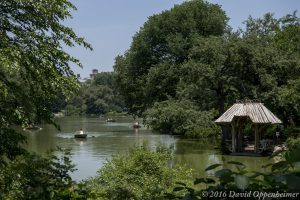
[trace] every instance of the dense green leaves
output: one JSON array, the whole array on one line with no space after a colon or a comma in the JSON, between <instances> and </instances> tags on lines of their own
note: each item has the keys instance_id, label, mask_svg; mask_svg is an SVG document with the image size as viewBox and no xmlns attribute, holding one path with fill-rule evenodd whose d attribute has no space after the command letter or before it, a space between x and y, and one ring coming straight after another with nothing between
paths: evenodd
<instances>
[{"instance_id":1,"label":"dense green leaves","mask_svg":"<svg viewBox=\"0 0 300 200\"><path fill-rule=\"evenodd\" d=\"M236 165L236 170L231 170L224 167L221 169L215 172L214 176L209 178L198 178L194 181L194 185L201 184L206 186L195 189L195 186L192 190L189 186L185 186L181 184L177 185L181 187L180 191L187 191L183 195L177 192L176 187L174 187L173 193L167 195L167 199L183 199L187 200L200 199L207 199L203 194L227 194L224 196L218 196L211 195L211 197L215 197L215 199L228 199L229 195L235 192L237 193L242 192L251 193L248 199L257 199L253 194L254 191L270 192L268 193L277 192L282 193L299 191L299 185L298 183L300 179L299 169L300 153L300 144L299 139L290 139L289 143L292 144L288 150L281 152L281 154L274 155L272 158L276 157L277 162L262 166L265 170L262 172L256 172L248 171L246 166L241 163L232 161L226 163ZM213 164L206 169L206 171L214 169L221 166L220 164Z\"/></svg>"},{"instance_id":2,"label":"dense green leaves","mask_svg":"<svg viewBox=\"0 0 300 200\"><path fill-rule=\"evenodd\" d=\"M300 77L296 78L298 79L288 81L288 83L280 88L278 92L279 100L279 104L286 116L288 116L289 123L292 125L299 125L300 123L300 103L299 105L300 99Z\"/></svg>"},{"instance_id":3,"label":"dense green leaves","mask_svg":"<svg viewBox=\"0 0 300 200\"><path fill-rule=\"evenodd\" d=\"M160 14L150 17L133 39L130 49L122 56L116 58L115 70L118 89L124 98L126 105L131 113L153 119L153 123L147 123L154 128L166 132L171 132L177 134L187 134L186 121L179 116L170 121L166 115L173 115L165 104L171 99L175 101L188 101L193 102L189 111L193 115L191 110L204 111L215 110L219 111L214 117L221 114L238 99L259 99L287 125L299 126L299 85L300 69L299 36L300 24L296 12L279 19L274 18L272 14L268 13L261 18L255 19L251 17L245 22L246 27L235 32L226 27L226 17L218 6L199 0L186 2ZM174 103L173 110L179 113L180 108L176 108ZM177 124L178 128L170 128L172 123ZM197 127L195 120L189 120ZM182 118L190 118L183 114ZM207 13L208 10L215 14Z\"/></svg>"},{"instance_id":4,"label":"dense green leaves","mask_svg":"<svg viewBox=\"0 0 300 200\"><path fill-rule=\"evenodd\" d=\"M5 158L12 159L13 159L18 155L22 154L26 151L18 144L26 143L25 142L26 137L25 136L18 133L15 130L6 128L1 128L0 131L0 169L6 165Z\"/></svg>"},{"instance_id":5,"label":"dense green leaves","mask_svg":"<svg viewBox=\"0 0 300 200\"><path fill-rule=\"evenodd\" d=\"M63 46L68 46L81 45L87 48L91 48L89 44L85 42L83 38L76 36L72 29L63 25L60 23L71 16L70 11L75 8L68 0L40 0L36 1L20 0L4 0L0 2L0 127L1 131L0 140L9 142L4 138L11 138L6 134L12 134L9 128L13 125L27 125L34 122L46 121L52 123L51 117L53 104L57 99L57 94L61 95L63 99L69 98L71 93L77 89L79 85L70 67L71 62L81 66L78 60L67 53L63 50ZM5 147L12 146L18 142L20 137L15 137L15 141L5 145Z\"/></svg>"},{"instance_id":6,"label":"dense green leaves","mask_svg":"<svg viewBox=\"0 0 300 200\"><path fill-rule=\"evenodd\" d=\"M50 200L75 199L87 199L87 193L82 184L77 184L73 182L69 174L75 170L70 160L70 156L68 151L62 151L55 153L60 155L55 157L54 153L50 153L46 156L42 156L34 154L27 154L18 157L4 168L0 168L0 199L18 199L22 200L29 199Z\"/></svg>"},{"instance_id":7,"label":"dense green leaves","mask_svg":"<svg viewBox=\"0 0 300 200\"><path fill-rule=\"evenodd\" d=\"M79 61L64 51L62 47L78 45L91 49L90 45L74 33L72 29L63 25L62 21L71 17L70 11L75 8L68 0L0 0L0 7L0 199L86 199L86 195L81 186L73 183L69 173L73 171L75 167L71 164L68 154L57 157L50 153L47 157L27 153L18 145L25 142L25 137L13 129L15 125L27 126L29 124L44 121L52 123L52 109L56 110L55 105L59 104L64 105L65 99L70 98L71 94L80 87L70 67L72 63L81 66Z\"/></svg>"},{"instance_id":8,"label":"dense green leaves","mask_svg":"<svg viewBox=\"0 0 300 200\"><path fill-rule=\"evenodd\" d=\"M171 192L177 181L187 183L191 175L190 171L180 167L175 167L171 168L168 166L168 162L171 158L168 150L164 148L157 152L150 151L147 146L138 147L130 151L129 154L115 156L99 171L97 176L87 181L86 183L94 199L105 199L114 200L124 199L140 200L165 199L164 197L166 192Z\"/></svg>"},{"instance_id":9,"label":"dense green leaves","mask_svg":"<svg viewBox=\"0 0 300 200\"><path fill-rule=\"evenodd\" d=\"M112 88L114 87L114 81L115 73L113 72L102 72L95 75L95 76L92 84L95 85L104 85L109 87Z\"/></svg>"},{"instance_id":10,"label":"dense green leaves","mask_svg":"<svg viewBox=\"0 0 300 200\"><path fill-rule=\"evenodd\" d=\"M162 101L167 100L167 96L175 97L177 84L180 79L180 71L178 67L188 59L189 52L194 43L194 39L200 36L206 36L213 35L218 36L223 34L226 24L227 19L224 13L219 6L198 0L188 1L176 6L169 11L165 11L160 14L149 17L149 19L134 37L130 48L124 56L120 56L116 58L116 63L114 67L116 74L117 85L120 92L124 97L125 102L128 107L130 112L136 115L140 115L148 108L158 101Z\"/></svg>"},{"instance_id":11,"label":"dense green leaves","mask_svg":"<svg viewBox=\"0 0 300 200\"><path fill-rule=\"evenodd\" d=\"M154 130L158 130L162 133L171 134L182 135L193 138L216 136L220 133L219 127L212 121L214 115L214 111L198 111L196 106L190 101L186 100L181 101L171 100L161 102L157 103L150 109L145 112L146 117L145 120L145 124L152 127Z\"/></svg>"},{"instance_id":12,"label":"dense green leaves","mask_svg":"<svg viewBox=\"0 0 300 200\"><path fill-rule=\"evenodd\" d=\"M124 108L123 102L118 93L114 87L114 72L102 72L97 74L90 84L84 83L77 94L72 98L68 102L68 104L65 109L68 116L69 115L95 114L100 115L105 114L109 112L123 112Z\"/></svg>"}]
</instances>

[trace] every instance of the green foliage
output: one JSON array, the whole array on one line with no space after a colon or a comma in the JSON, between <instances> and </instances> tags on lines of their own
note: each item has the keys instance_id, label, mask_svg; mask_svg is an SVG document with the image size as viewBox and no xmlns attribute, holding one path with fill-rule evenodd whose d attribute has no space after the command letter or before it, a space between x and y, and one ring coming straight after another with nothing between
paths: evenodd
<instances>
[{"instance_id":1,"label":"green foliage","mask_svg":"<svg viewBox=\"0 0 300 200\"><path fill-rule=\"evenodd\" d=\"M91 179L86 182L87 186L91 192L93 199L107 199L111 200L115 199L120 200L124 200L128 199L135 200L141 200L164 199L164 193L171 191L177 181L187 183L192 173L180 167L169 168L168 161L171 159L169 150L165 148L159 148L159 151L155 152L150 150L144 144L144 146L133 149L128 154L115 156L103 167L99 171L97 176Z\"/></svg>"},{"instance_id":2,"label":"green foliage","mask_svg":"<svg viewBox=\"0 0 300 200\"><path fill-rule=\"evenodd\" d=\"M300 137L293 138L291 137L286 140L286 144L288 149L293 149L297 148L300 144Z\"/></svg>"},{"instance_id":3,"label":"green foliage","mask_svg":"<svg viewBox=\"0 0 300 200\"><path fill-rule=\"evenodd\" d=\"M80 89L79 94L69 101L69 103L66 107L67 113L69 115L94 114L105 114L111 111L121 112L122 110L123 105L121 100L115 92L114 90L109 87L105 85L91 85L89 86L84 86Z\"/></svg>"},{"instance_id":4,"label":"green foliage","mask_svg":"<svg viewBox=\"0 0 300 200\"><path fill-rule=\"evenodd\" d=\"M7 128L1 128L0 126L0 169L6 165L6 163L7 159L13 160L17 155L23 154L26 151L21 147L18 145L24 143L26 139L26 137L16 132L15 130Z\"/></svg>"},{"instance_id":5,"label":"green foliage","mask_svg":"<svg viewBox=\"0 0 300 200\"><path fill-rule=\"evenodd\" d=\"M289 80L287 84L283 86L279 89L279 95L278 93L279 99L279 104L284 112L285 116L287 116L290 124L295 126L300 124L300 103L299 105L300 99L300 78L298 77L297 79L293 80Z\"/></svg>"},{"instance_id":6,"label":"green foliage","mask_svg":"<svg viewBox=\"0 0 300 200\"><path fill-rule=\"evenodd\" d=\"M79 85L70 67L71 62L81 66L79 61L64 51L62 47L78 45L91 49L90 45L85 42L83 38L77 36L72 29L61 24L61 22L71 17L70 11L76 9L68 0L40 0L36 1L20 0L1 0L0 5L0 107L1 157L5 154L7 158L14 158L16 154L22 152L17 144L25 140L14 131L11 130L12 125L21 125L25 126L34 122L46 121L53 124L52 116L53 102L57 102L59 93L61 99L65 99L71 96L72 92L78 89Z\"/></svg>"},{"instance_id":7,"label":"green foliage","mask_svg":"<svg viewBox=\"0 0 300 200\"><path fill-rule=\"evenodd\" d=\"M190 100L197 106L196 110L204 111L217 110L219 116L238 99L259 99L287 125L300 126L299 93L300 62L299 39L300 21L295 12L279 19L274 18L272 14L268 13L258 19L249 18L245 23L246 27L235 32L226 27L226 15L218 6L199 0L186 2L160 14L151 17L134 37L130 49L122 56L118 56L114 67L116 74L116 82L118 90L123 97L130 113L141 116L145 116L144 111L154 113L159 105L170 99L181 101ZM169 124L163 120L168 117L161 114L156 114L155 122L148 124L159 130L181 134L186 132L186 122L178 117ZM183 123L178 125L179 129L170 127L172 122ZM196 127L196 121L191 121ZM199 128L197 132L204 131ZM189 135L194 135L194 130ZM172 107L176 110L182 109Z\"/></svg>"},{"instance_id":8,"label":"green foliage","mask_svg":"<svg viewBox=\"0 0 300 200\"><path fill-rule=\"evenodd\" d=\"M86 106L83 106L77 107L71 104L68 104L65 108L65 114L68 116L72 116L81 115L85 114L86 108Z\"/></svg>"},{"instance_id":9,"label":"green foliage","mask_svg":"<svg viewBox=\"0 0 300 200\"><path fill-rule=\"evenodd\" d=\"M285 129L284 130L284 136L287 137L299 137L300 135L300 128L295 126L291 126L293 125L289 126Z\"/></svg>"},{"instance_id":10,"label":"green foliage","mask_svg":"<svg viewBox=\"0 0 300 200\"><path fill-rule=\"evenodd\" d=\"M78 84L74 75L70 67L71 62L81 66L78 60L62 50L62 45L73 46L76 44L91 48L89 44L85 42L83 38L76 36L72 29L61 24L61 22L71 17L70 10L75 8L68 0L46 0L33 2L25 0L16 1L12 0L5 0L0 3L0 70L0 97L1 111L0 124L24 123L42 120L50 121L51 115L50 109L53 101L60 92L65 98L70 96L71 92L78 88Z\"/></svg>"},{"instance_id":11,"label":"green foliage","mask_svg":"<svg viewBox=\"0 0 300 200\"><path fill-rule=\"evenodd\" d=\"M87 199L87 191L84 186L84 185L73 182L69 174L74 171L74 166L70 160L70 156L68 151L59 152L57 157L54 153L50 153L45 156L42 156L34 154L26 154L18 157L7 165L6 167L0 169L0 199L31 199L48 200L77 199Z\"/></svg>"},{"instance_id":12,"label":"green foliage","mask_svg":"<svg viewBox=\"0 0 300 200\"><path fill-rule=\"evenodd\" d=\"M114 111L106 113L106 116L119 117L125 116L128 114L125 112L119 112Z\"/></svg>"},{"instance_id":13,"label":"green foliage","mask_svg":"<svg viewBox=\"0 0 300 200\"><path fill-rule=\"evenodd\" d=\"M73 98L68 101L68 105L66 107L67 115L73 115L94 114L101 115L110 112L114 111L119 113L123 111L124 106L122 100L114 88L114 80L115 72L102 72L98 73L89 85L82 85L81 89L78 92Z\"/></svg>"},{"instance_id":14,"label":"green foliage","mask_svg":"<svg viewBox=\"0 0 300 200\"><path fill-rule=\"evenodd\" d=\"M273 83L268 90L262 90L259 98L265 101L272 110L283 120L286 125L294 125L299 126L298 113L299 101L297 95L299 93L297 87L300 69L300 58L299 43L297 42L299 39L300 21L295 12L291 15L287 15L279 19L275 19L272 14L266 14L264 18L255 20L251 18L247 21L247 28L245 32L246 38L266 46L266 47L274 52L274 53L264 60L271 64L266 68L262 65L259 71L266 70L270 75L267 80L269 80L271 75L273 79Z\"/></svg>"},{"instance_id":15,"label":"green foliage","mask_svg":"<svg viewBox=\"0 0 300 200\"><path fill-rule=\"evenodd\" d=\"M29 124L43 121L54 124L51 113L65 104L65 100L71 97L74 91L78 90L79 84L71 68L72 63L81 66L80 62L62 49L66 46L72 47L76 45L91 49L90 45L82 38L77 36L72 29L62 24L64 20L71 18L71 10L77 10L68 0L38 0L34 1L22 0L0 0L0 7L0 131L0 199L87 199L80 194L81 186L73 183L69 175L73 168L68 156L57 157L52 154L44 157L27 153L18 145L25 142L25 137L13 129L14 125L26 126Z\"/></svg>"},{"instance_id":16,"label":"green foliage","mask_svg":"<svg viewBox=\"0 0 300 200\"><path fill-rule=\"evenodd\" d=\"M245 165L241 163L232 161L227 162L227 165L234 165L237 170L231 170L224 167L216 171L214 177L210 178L197 178L194 182L194 186L199 185L201 190L185 186L180 188L180 191L176 186L171 193L166 194L167 199L183 199L187 200L198 199L228 199L231 192L247 193L251 191L274 192L284 193L287 192L299 191L300 171L299 172L300 152L299 140L298 145L287 151L278 153L273 156L278 156L281 158L278 162L261 167L267 169L266 172L252 172L247 170ZM215 164L208 167L205 171L209 171L221 166L220 164ZM258 199L253 195L246 199ZM182 191L186 191L184 195L182 195Z\"/></svg>"},{"instance_id":17,"label":"green foliage","mask_svg":"<svg viewBox=\"0 0 300 200\"><path fill-rule=\"evenodd\" d=\"M277 128L279 128L278 125L271 125L264 131L264 135L265 139L267 137L271 139L274 139L275 135L276 137L276 132L279 132L280 135L279 135L282 139L283 135L282 136L281 131ZM253 134L252 135L253 137Z\"/></svg>"},{"instance_id":18,"label":"green foliage","mask_svg":"<svg viewBox=\"0 0 300 200\"><path fill-rule=\"evenodd\" d=\"M300 28L299 23L300 25L300 19L296 16L297 12L295 11L294 10L293 14L289 14L279 20L281 24L281 29L277 29L278 31L275 37L275 42L276 46L282 50L290 53L296 55L294 56L299 56L300 54Z\"/></svg>"},{"instance_id":19,"label":"green foliage","mask_svg":"<svg viewBox=\"0 0 300 200\"><path fill-rule=\"evenodd\" d=\"M145 124L152 127L155 130L165 133L197 138L202 137L207 137L219 135L220 131L218 127L212 120L215 113L211 111L197 111L197 107L190 101L186 100L182 101L170 100L157 103L150 109L145 112L146 117Z\"/></svg>"},{"instance_id":20,"label":"green foliage","mask_svg":"<svg viewBox=\"0 0 300 200\"><path fill-rule=\"evenodd\" d=\"M114 67L116 74L116 81L118 89L131 113L135 115L141 115L147 109L152 106L155 102L167 100L167 96L175 97L176 93L175 91L180 75L179 66L184 63L187 59L195 38L199 36L205 36L213 35L218 36L223 35L227 19L224 13L218 5L211 4L205 1L199 0L188 1L176 6L172 9L150 17L140 30L134 37L130 48L124 56L118 56Z\"/></svg>"},{"instance_id":21,"label":"green foliage","mask_svg":"<svg viewBox=\"0 0 300 200\"><path fill-rule=\"evenodd\" d=\"M113 72L101 72L97 74L96 74L94 79L92 83L94 85L103 85L107 86L111 88L113 88L113 85L115 73Z\"/></svg>"}]
</instances>

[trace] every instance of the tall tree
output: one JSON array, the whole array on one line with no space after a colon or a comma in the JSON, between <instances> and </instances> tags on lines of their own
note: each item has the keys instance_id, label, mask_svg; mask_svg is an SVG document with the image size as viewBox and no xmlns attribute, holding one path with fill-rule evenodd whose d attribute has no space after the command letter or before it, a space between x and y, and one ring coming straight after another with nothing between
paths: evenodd
<instances>
[{"instance_id":1,"label":"tall tree","mask_svg":"<svg viewBox=\"0 0 300 200\"><path fill-rule=\"evenodd\" d=\"M245 23L247 28L234 32L226 27L226 17L219 7L196 0L187 2L161 14L150 17L143 27L134 37L131 47L124 56L120 56L116 58L115 70L117 74L118 87L132 113L139 115L156 104L151 113L159 113L159 116L166 116L169 109L164 109L160 112L157 108L164 108L164 102L181 100L183 102L189 102L189 108L199 110L206 111L217 108L220 116L236 99L258 99L263 102L282 119L290 119L285 121L298 123L297 116L299 106L297 102L298 96L292 94L294 106L291 107L288 100L289 94L298 91L298 80L300 76L299 36L300 26L299 19L295 13L279 19L274 18L272 14L268 13L258 19L249 18ZM198 13L205 13L213 9L216 14L212 17L208 14L204 16ZM155 118L161 123L166 119ZM217 26L211 30L210 26ZM287 107L289 111L284 113ZM200 22L201 26L195 25Z\"/></svg>"},{"instance_id":2,"label":"tall tree","mask_svg":"<svg viewBox=\"0 0 300 200\"><path fill-rule=\"evenodd\" d=\"M177 5L172 9L150 17L149 19L134 37L130 48L125 55L116 58L116 63L114 67L119 90L124 97L125 102L132 114L139 115L156 101L162 101L175 96L176 85L179 80L177 68L185 62L188 58L189 52L194 42L194 40L198 35L206 37L212 35L218 36L223 34L226 27L227 18L218 5L211 4L205 1L199 0L185 1L182 5Z\"/></svg>"},{"instance_id":3,"label":"tall tree","mask_svg":"<svg viewBox=\"0 0 300 200\"><path fill-rule=\"evenodd\" d=\"M113 72L101 72L97 74L96 75L92 83L94 85L103 85L107 86L111 88L113 88L113 85L115 73Z\"/></svg>"},{"instance_id":4,"label":"tall tree","mask_svg":"<svg viewBox=\"0 0 300 200\"><path fill-rule=\"evenodd\" d=\"M80 62L63 50L63 46L73 46L76 44L91 49L91 46L75 34L72 29L62 24L64 20L71 17L70 11L77 9L67 0L38 0L34 1L22 0L2 0L0 3L0 123L0 141L7 141L6 146L12 148L10 141L18 140L16 137L12 138L8 131L11 125L15 124L19 124L25 125L32 122L44 120L51 123L51 114L50 109L57 94L61 94L66 98L75 90L80 87L70 67L71 62L81 66ZM5 153L15 152L12 150L10 152L0 151L0 157Z\"/></svg>"}]
</instances>

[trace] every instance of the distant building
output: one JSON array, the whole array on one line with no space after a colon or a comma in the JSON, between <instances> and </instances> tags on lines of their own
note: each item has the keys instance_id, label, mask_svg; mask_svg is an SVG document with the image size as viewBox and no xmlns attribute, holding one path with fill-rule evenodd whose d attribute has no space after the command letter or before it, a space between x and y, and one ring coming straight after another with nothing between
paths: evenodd
<instances>
[{"instance_id":1,"label":"distant building","mask_svg":"<svg viewBox=\"0 0 300 200\"><path fill-rule=\"evenodd\" d=\"M89 74L89 77L82 78L80 74L77 74L76 76L78 80L81 84L87 84L87 85L91 84L91 83L95 78L95 76L99 73L98 69L93 69L91 74Z\"/></svg>"},{"instance_id":2,"label":"distant building","mask_svg":"<svg viewBox=\"0 0 300 200\"><path fill-rule=\"evenodd\" d=\"M94 80L94 79L97 73L98 75L98 72L99 74L98 69L93 69L92 72L92 74L90 74L90 79L93 80Z\"/></svg>"}]
</instances>

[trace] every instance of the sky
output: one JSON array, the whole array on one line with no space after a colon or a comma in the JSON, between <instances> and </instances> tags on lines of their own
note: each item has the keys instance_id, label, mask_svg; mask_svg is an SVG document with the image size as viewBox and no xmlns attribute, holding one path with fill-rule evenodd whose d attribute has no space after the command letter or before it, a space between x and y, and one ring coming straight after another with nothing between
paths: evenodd
<instances>
[{"instance_id":1,"label":"sky","mask_svg":"<svg viewBox=\"0 0 300 200\"><path fill-rule=\"evenodd\" d=\"M83 68L73 65L72 68L75 73L81 74L81 78L88 77L93 68L101 71L113 71L115 57L119 55L123 55L126 50L129 49L134 35L147 20L149 16L160 13L171 8L176 4L181 4L185 0L70 0L77 7L77 11L72 11L73 18L64 22L64 24L72 28L80 36L84 37L93 47L93 52L82 47L65 48L66 51L81 61L84 67ZM219 4L229 18L229 24L235 31L238 27L242 27L244 22L250 15L255 18L261 17L268 12L274 13L275 17L278 18L297 10L300 17L300 0L210 0L206 0L211 3Z\"/></svg>"}]
</instances>

